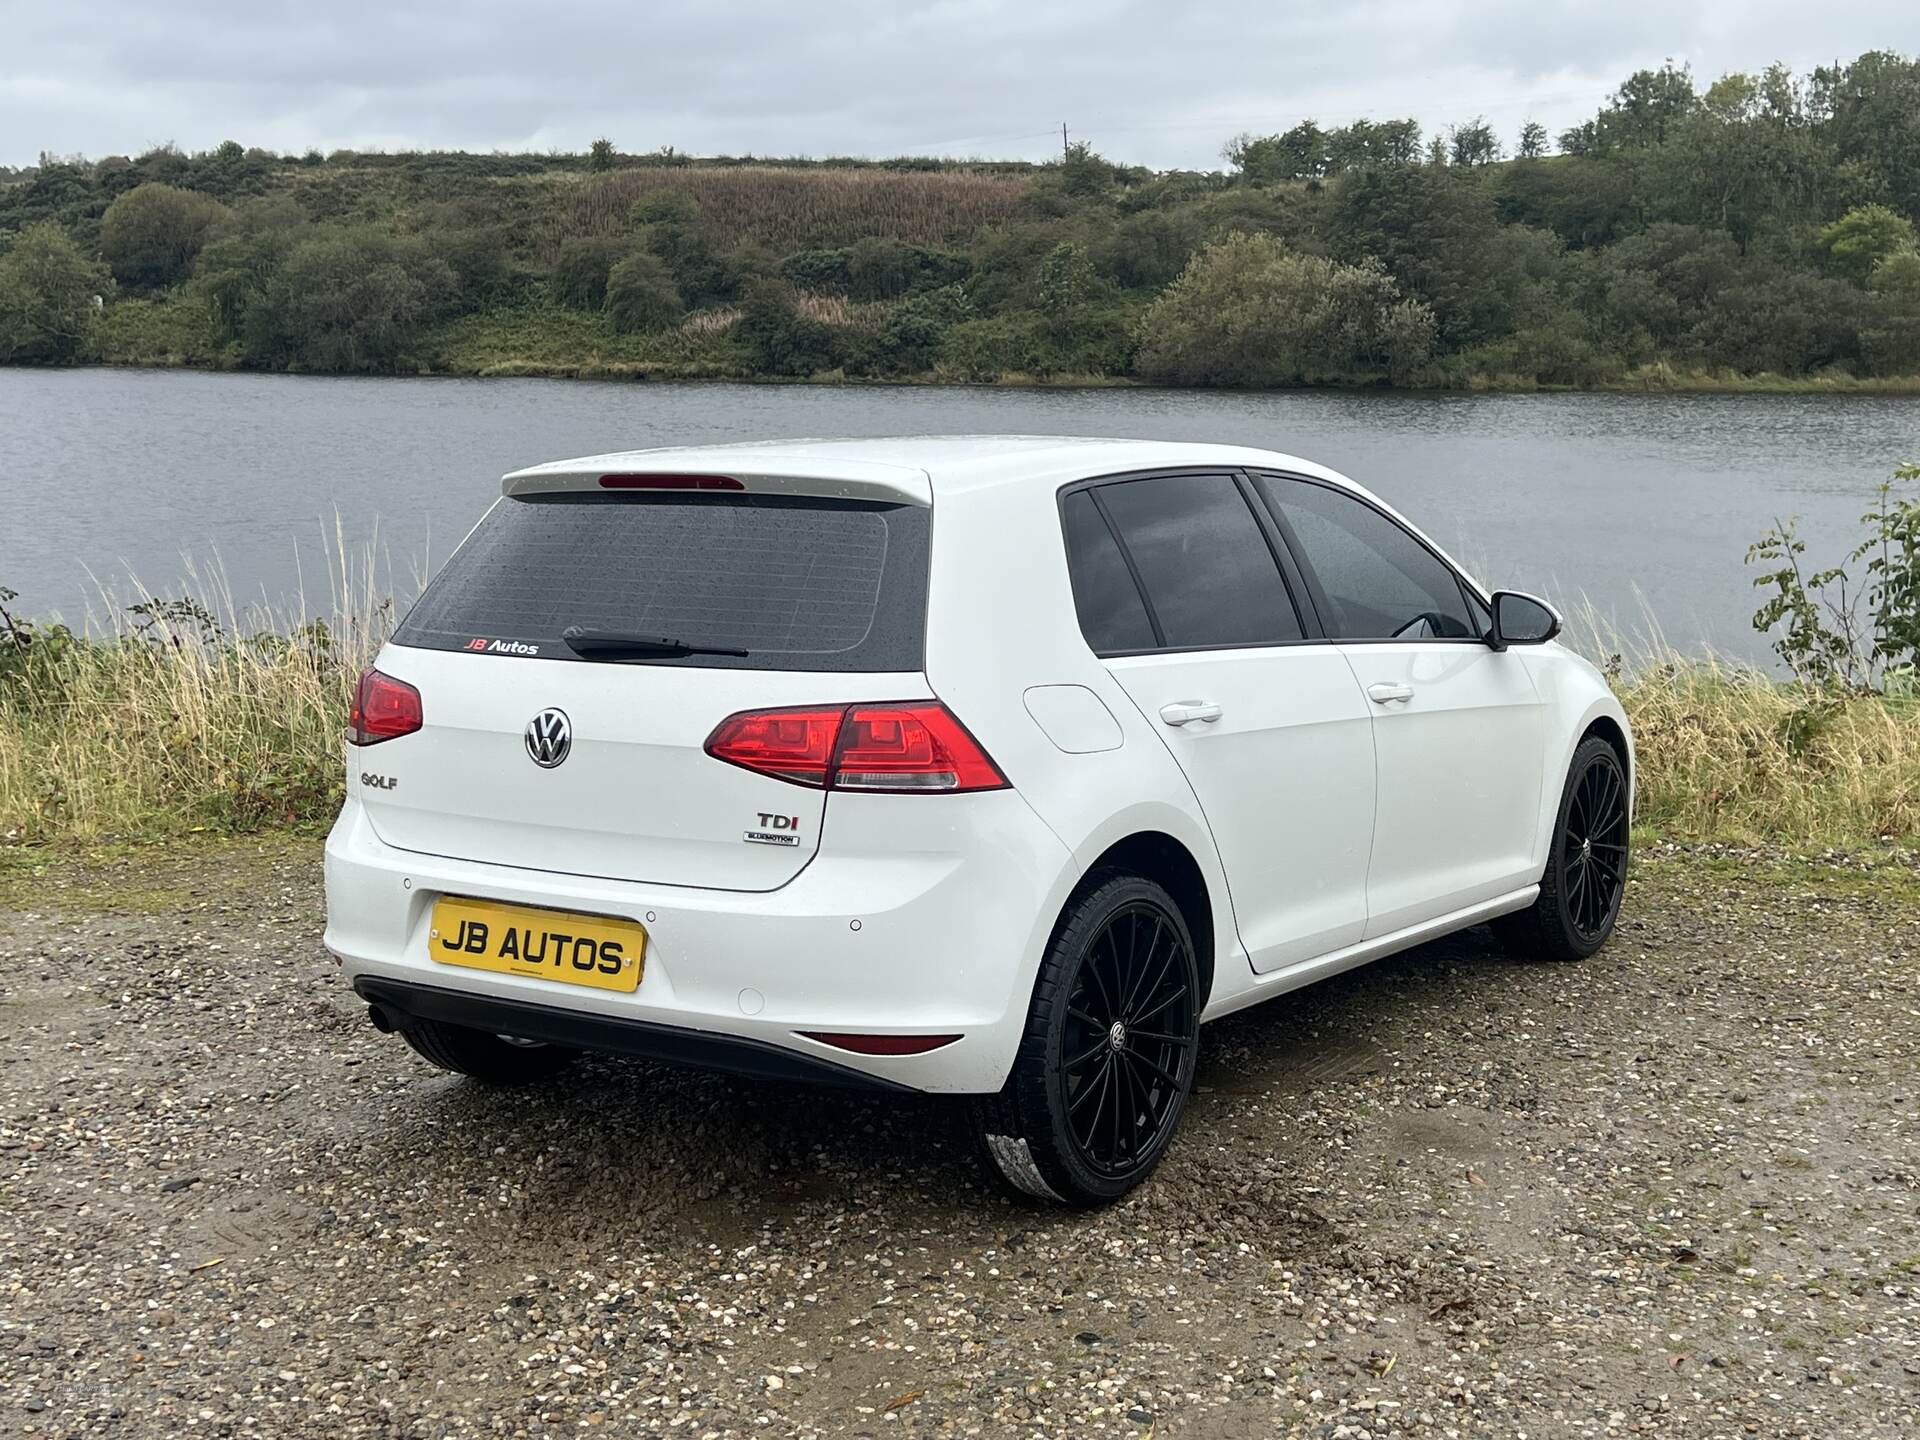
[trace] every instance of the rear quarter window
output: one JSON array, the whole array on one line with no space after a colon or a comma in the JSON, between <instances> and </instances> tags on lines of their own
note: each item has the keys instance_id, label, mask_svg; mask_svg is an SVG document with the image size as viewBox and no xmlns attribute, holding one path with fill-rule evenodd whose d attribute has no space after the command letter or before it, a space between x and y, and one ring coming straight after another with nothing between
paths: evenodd
<instances>
[{"instance_id":1,"label":"rear quarter window","mask_svg":"<svg viewBox=\"0 0 1920 1440\"><path fill-rule=\"evenodd\" d=\"M560 637L569 626L685 641L693 645L748 651L746 656L691 655L626 662L700 667L885 672L923 669L929 512L924 507L772 495L610 495L568 492L501 499L422 595L393 637L399 645L580 660Z\"/></svg>"}]
</instances>

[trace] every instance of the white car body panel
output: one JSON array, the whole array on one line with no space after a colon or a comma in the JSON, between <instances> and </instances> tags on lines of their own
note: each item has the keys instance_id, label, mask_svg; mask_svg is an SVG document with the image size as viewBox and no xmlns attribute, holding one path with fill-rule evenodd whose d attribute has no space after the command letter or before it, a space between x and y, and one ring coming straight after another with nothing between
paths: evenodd
<instances>
[{"instance_id":1,"label":"white car body panel","mask_svg":"<svg viewBox=\"0 0 1920 1440\"><path fill-rule=\"evenodd\" d=\"M1018 437L965 437L652 450L558 462L506 477L507 496L594 486L601 474L728 475L753 492L885 500L932 507L923 673L882 674L613 665L386 647L376 664L422 690L425 730L348 752L349 798L327 844L328 944L351 979L386 979L732 1037L908 1088L974 1094L1000 1088L1019 1042L1041 957L1074 888L1113 846L1156 835L1185 851L1204 889L1211 975L1206 1020L1532 901L1571 754L1590 725L1627 736L1627 720L1600 674L1556 642L1495 653L1479 643L1308 644L1097 659L1079 630L1060 525L1059 491L1081 480L1166 468L1249 467L1319 478L1367 494L1324 466L1245 447ZM1010 789L953 795L825 793L728 766L700 750L717 721L739 709L931 697L956 714L1006 777ZM427 958L426 915L442 893L639 919L650 933L643 981L632 995L454 967ZM854 1055L805 1038L803 1030L883 1034L961 1033L961 1040L919 1056ZM573 717L576 754L552 771L528 761L520 727L549 704ZM742 829L763 809L797 818L803 846L741 844ZM1159 707L1188 699L1220 704L1220 721L1166 725ZM1368 685L1411 685L1410 701L1375 704Z\"/></svg>"}]
</instances>

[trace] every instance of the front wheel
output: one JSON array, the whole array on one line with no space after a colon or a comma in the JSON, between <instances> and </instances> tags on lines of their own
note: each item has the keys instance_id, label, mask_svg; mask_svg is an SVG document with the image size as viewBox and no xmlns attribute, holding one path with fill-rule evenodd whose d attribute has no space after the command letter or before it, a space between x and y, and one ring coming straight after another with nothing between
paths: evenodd
<instances>
[{"instance_id":1,"label":"front wheel","mask_svg":"<svg viewBox=\"0 0 1920 1440\"><path fill-rule=\"evenodd\" d=\"M1114 874L1095 884L1074 902L1043 960L1025 1033L1006 1087L982 1107L980 1130L988 1157L1005 1181L1032 1198L1085 1207L1107 1203L1129 1192L1153 1171L1173 1138L1193 1082L1201 1004L1192 936L1177 906L1160 886L1137 876Z\"/></svg>"},{"instance_id":2,"label":"front wheel","mask_svg":"<svg viewBox=\"0 0 1920 1440\"><path fill-rule=\"evenodd\" d=\"M1553 843L1537 899L1531 907L1494 922L1501 939L1519 955L1556 960L1582 960L1603 946L1615 926L1623 896L1629 855L1628 777L1617 753L1605 739L1587 738L1574 753L1556 821Z\"/></svg>"}]
</instances>

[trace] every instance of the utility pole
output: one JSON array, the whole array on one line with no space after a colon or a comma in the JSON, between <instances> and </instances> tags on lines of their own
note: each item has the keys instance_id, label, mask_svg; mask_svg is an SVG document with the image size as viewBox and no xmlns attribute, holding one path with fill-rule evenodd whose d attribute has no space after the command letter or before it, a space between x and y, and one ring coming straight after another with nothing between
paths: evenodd
<instances>
[{"instance_id":1,"label":"utility pole","mask_svg":"<svg viewBox=\"0 0 1920 1440\"><path fill-rule=\"evenodd\" d=\"M1062 135L1063 157L1063 165L1067 162L1069 156L1068 133L1068 127L1066 122L1062 122L1061 129Z\"/></svg>"}]
</instances>

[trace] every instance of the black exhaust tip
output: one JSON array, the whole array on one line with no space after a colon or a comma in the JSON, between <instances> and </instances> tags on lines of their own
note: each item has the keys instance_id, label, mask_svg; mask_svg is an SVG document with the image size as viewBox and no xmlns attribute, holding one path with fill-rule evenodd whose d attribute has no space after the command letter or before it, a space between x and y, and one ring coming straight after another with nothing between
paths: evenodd
<instances>
[{"instance_id":1,"label":"black exhaust tip","mask_svg":"<svg viewBox=\"0 0 1920 1440\"><path fill-rule=\"evenodd\" d=\"M368 1019L375 1029L382 1034L391 1034L397 1032L400 1028L396 1018L386 1007L376 1003L368 1006Z\"/></svg>"}]
</instances>

